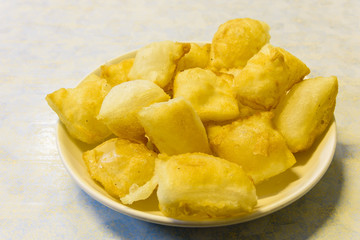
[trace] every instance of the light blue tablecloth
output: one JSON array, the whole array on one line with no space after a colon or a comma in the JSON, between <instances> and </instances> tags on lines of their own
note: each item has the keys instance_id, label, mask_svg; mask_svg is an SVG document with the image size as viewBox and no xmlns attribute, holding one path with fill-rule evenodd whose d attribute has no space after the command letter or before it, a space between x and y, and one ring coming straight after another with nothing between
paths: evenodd
<instances>
[{"instance_id":1,"label":"light blue tablecloth","mask_svg":"<svg viewBox=\"0 0 360 240\"><path fill-rule=\"evenodd\" d=\"M360 1L353 0L291 1L234 1L193 0L176 1L156 0L150 1L104 0L53 0L28 0L0 1L0 223L0 239L247 239L360 239L360 183L359 179L360 165L359 145L360 141L359 109L360 77ZM45 95L62 87L73 87L88 73L108 60L153 41L166 40L189 41L210 41L218 26L227 20L240 17L249 17L266 21L271 27L272 44L287 49L306 63L312 71L309 77L336 75L339 79L339 91L335 113L338 130L338 142L333 162L322 180L304 197L282 210L254 221L227 227L203 229L190 229L162 226L133 219L111 210L92 199L77 186L63 167L57 151L55 138L57 117L44 100Z\"/></svg>"}]
</instances>

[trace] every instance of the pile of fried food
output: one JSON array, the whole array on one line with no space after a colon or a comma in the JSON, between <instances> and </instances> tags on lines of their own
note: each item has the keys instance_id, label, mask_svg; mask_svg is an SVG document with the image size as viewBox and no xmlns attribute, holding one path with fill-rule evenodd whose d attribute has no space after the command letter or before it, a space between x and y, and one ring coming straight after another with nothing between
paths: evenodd
<instances>
[{"instance_id":1,"label":"pile of fried food","mask_svg":"<svg viewBox=\"0 0 360 240\"><path fill-rule=\"evenodd\" d=\"M270 45L269 25L261 21L247 18L229 20L219 27L210 44L202 44L165 41L151 43L137 51L136 56L116 63L101 66L101 75L91 74L73 89L60 89L46 96L46 100L59 117L72 137L88 144L99 144L91 150L84 152L83 157L92 178L101 184L108 193L128 205L147 198L156 190L160 211L166 216L177 218L203 219L233 217L253 210L257 203L256 185L292 167L296 161L294 153L309 149L317 137L323 133L333 118L338 87L337 78L333 76L303 79L311 71L302 61L284 49Z\"/></svg>"}]
</instances>

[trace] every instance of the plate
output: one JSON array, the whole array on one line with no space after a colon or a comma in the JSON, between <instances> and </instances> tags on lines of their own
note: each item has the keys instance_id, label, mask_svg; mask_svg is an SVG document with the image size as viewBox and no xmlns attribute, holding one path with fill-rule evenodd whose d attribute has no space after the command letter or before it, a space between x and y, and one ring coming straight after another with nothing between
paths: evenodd
<instances>
[{"instance_id":1,"label":"plate","mask_svg":"<svg viewBox=\"0 0 360 240\"><path fill-rule=\"evenodd\" d=\"M313 188L326 172L333 158L336 146L336 123L334 118L326 130L317 140L309 150L295 154L297 162L292 168L280 174L257 186L258 203L253 212L232 218L189 221L175 219L166 217L159 211L157 198L155 193L145 200L139 201L129 206L124 205L117 199L111 196L97 183L89 175L87 168L82 158L82 153L94 147L80 142L72 138L66 130L63 124L59 120L57 131L57 144L60 156L65 167L75 181L86 193L99 202L116 211L134 218L150 222L164 225L186 227L210 227L231 225L256 219L272 213L281 209L297 200ZM136 51L133 51L108 62L108 64L117 63L124 59L135 57ZM92 73L100 75L100 67Z\"/></svg>"}]
</instances>

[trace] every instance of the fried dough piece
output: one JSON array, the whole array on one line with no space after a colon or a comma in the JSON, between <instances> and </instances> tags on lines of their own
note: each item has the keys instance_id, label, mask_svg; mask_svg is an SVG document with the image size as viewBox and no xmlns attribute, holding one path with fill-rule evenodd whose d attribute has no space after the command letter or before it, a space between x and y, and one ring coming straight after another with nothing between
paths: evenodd
<instances>
[{"instance_id":1,"label":"fried dough piece","mask_svg":"<svg viewBox=\"0 0 360 240\"><path fill-rule=\"evenodd\" d=\"M273 129L271 120L272 112L261 112L243 120L238 120L224 126L216 125L208 126L207 130L209 139L210 145L215 155L240 165L253 180L255 185L290 168L296 162L295 158L288 148L284 139L279 132Z\"/></svg>"},{"instance_id":2,"label":"fried dough piece","mask_svg":"<svg viewBox=\"0 0 360 240\"><path fill-rule=\"evenodd\" d=\"M191 47L189 52L182 57L179 61L177 65L177 72L180 72L184 70L197 67L201 68L205 68L208 66L210 58L210 52L211 44L205 44L201 46L195 43L190 43Z\"/></svg>"},{"instance_id":3,"label":"fried dough piece","mask_svg":"<svg viewBox=\"0 0 360 240\"><path fill-rule=\"evenodd\" d=\"M190 102L181 97L177 97L166 102L156 103L144 108L138 112L138 118L142 126L144 127L146 134L158 149L161 153L165 153L169 155L173 155L190 152L198 152L211 153L205 129L199 117L196 113Z\"/></svg>"},{"instance_id":4,"label":"fried dough piece","mask_svg":"<svg viewBox=\"0 0 360 240\"><path fill-rule=\"evenodd\" d=\"M291 151L296 152L308 149L313 143L316 138L323 133L333 118L333 114L335 109L337 92L338 92L338 84L337 77L332 76L330 77L319 77L305 80L293 86L293 87L275 110L275 114L274 123L276 127L284 137Z\"/></svg>"},{"instance_id":5,"label":"fried dough piece","mask_svg":"<svg viewBox=\"0 0 360 240\"><path fill-rule=\"evenodd\" d=\"M124 82L129 81L128 74L134 62L134 58L129 58L131 59L125 59L118 63L109 65L102 65L101 68L101 77L107 80L108 83L113 87L119 84Z\"/></svg>"},{"instance_id":6,"label":"fried dough piece","mask_svg":"<svg viewBox=\"0 0 360 240\"><path fill-rule=\"evenodd\" d=\"M171 81L173 77L178 62L186 53L190 51L190 47L191 47L189 43L180 43L169 41L161 41L152 43L138 50L135 58L134 63L128 75L130 80L141 79L148 80L153 82L160 86L161 88L165 88Z\"/></svg>"},{"instance_id":7,"label":"fried dough piece","mask_svg":"<svg viewBox=\"0 0 360 240\"><path fill-rule=\"evenodd\" d=\"M260 51L260 52L253 56L235 79L235 84L238 90L238 99L244 104L256 109L265 110L269 110L276 107L279 101L294 84L302 80L310 71L308 67L300 60L288 52L281 48L266 44Z\"/></svg>"},{"instance_id":8,"label":"fried dough piece","mask_svg":"<svg viewBox=\"0 0 360 240\"><path fill-rule=\"evenodd\" d=\"M247 118L257 113L263 112L263 111L256 109L254 109L248 106L244 105L240 102L238 102L239 110L240 114L239 115L239 119L240 117L242 119Z\"/></svg>"},{"instance_id":9,"label":"fried dough piece","mask_svg":"<svg viewBox=\"0 0 360 240\"><path fill-rule=\"evenodd\" d=\"M154 177L156 153L146 148L144 144L132 142L128 140L117 138L113 138L101 144L93 149L83 153L83 159L86 164L91 177L102 185L109 194L117 198L120 198L124 204L131 204L132 202L145 199L149 197L157 185L157 181L154 181Z\"/></svg>"},{"instance_id":10,"label":"fried dough piece","mask_svg":"<svg viewBox=\"0 0 360 240\"><path fill-rule=\"evenodd\" d=\"M235 77L234 78L238 76L242 69L238 68L231 68L229 69L225 70L227 71L221 71L223 72L231 75Z\"/></svg>"},{"instance_id":11,"label":"fried dough piece","mask_svg":"<svg viewBox=\"0 0 360 240\"><path fill-rule=\"evenodd\" d=\"M208 121L223 121L233 119L235 119L239 114L238 104L232 89L233 77L227 74L221 74L217 75L210 70L207 70L199 68L193 68L184 71L177 74L174 80L174 97L178 97L181 96L190 101L199 116L203 122Z\"/></svg>"},{"instance_id":12,"label":"fried dough piece","mask_svg":"<svg viewBox=\"0 0 360 240\"><path fill-rule=\"evenodd\" d=\"M98 117L98 119L105 123L112 132L117 136L121 138L125 138L145 142L146 140L144 130L137 118L137 112L143 108L156 102L167 101L170 97L159 86L152 82L147 80L135 80L131 81L128 81L113 87L105 98L102 104Z\"/></svg>"},{"instance_id":13,"label":"fried dough piece","mask_svg":"<svg viewBox=\"0 0 360 240\"><path fill-rule=\"evenodd\" d=\"M158 187L157 194L159 202L159 208L164 215L175 218L219 218L235 216L245 212L250 212L257 203L256 189L253 183L240 166L223 159L202 153L188 153L169 157L159 155L161 160L156 162L156 170L158 178Z\"/></svg>"},{"instance_id":14,"label":"fried dough piece","mask_svg":"<svg viewBox=\"0 0 360 240\"><path fill-rule=\"evenodd\" d=\"M71 89L66 89L62 88L46 96L46 100L51 108L55 111L66 128L72 137L88 144L93 144L102 141L111 134L110 130L106 126L106 125L96 119L96 117L100 109L103 100L109 91L111 87L107 84L106 80L101 78L94 74L92 74L87 77L77 86Z\"/></svg>"},{"instance_id":15,"label":"fried dough piece","mask_svg":"<svg viewBox=\"0 0 360 240\"><path fill-rule=\"evenodd\" d=\"M212 40L210 56L211 60L211 64L215 69L243 68L249 59L260 50L262 46L269 42L270 38L269 31L269 26L264 22L248 18L239 18L230 20L220 25Z\"/></svg>"}]
</instances>

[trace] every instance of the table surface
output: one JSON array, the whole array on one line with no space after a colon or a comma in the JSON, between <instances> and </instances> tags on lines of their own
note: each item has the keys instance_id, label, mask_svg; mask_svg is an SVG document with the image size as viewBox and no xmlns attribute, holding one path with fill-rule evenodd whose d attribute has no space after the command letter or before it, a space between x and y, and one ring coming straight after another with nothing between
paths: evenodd
<instances>
[{"instance_id":1,"label":"table surface","mask_svg":"<svg viewBox=\"0 0 360 240\"><path fill-rule=\"evenodd\" d=\"M176 1L156 0L150 1L56 0L52 1L40 0L0 1L0 206L0 239L244 239L360 239L360 179L359 125L360 61L360 1L355 0L289 1L234 1L192 0ZM336 151L331 166L318 184L301 199L279 211L251 222L218 228L180 228L157 225L130 218L107 208L91 198L77 186L63 166L56 147L56 126L58 118L44 100L45 95L62 87L68 88L73 87L88 73L108 60L153 41L167 40L188 41L211 41L213 35L220 24L231 18L249 17L265 21L271 26L271 43L286 49L304 61L311 70L310 77L336 75L340 81L335 113L338 135Z\"/></svg>"}]
</instances>

